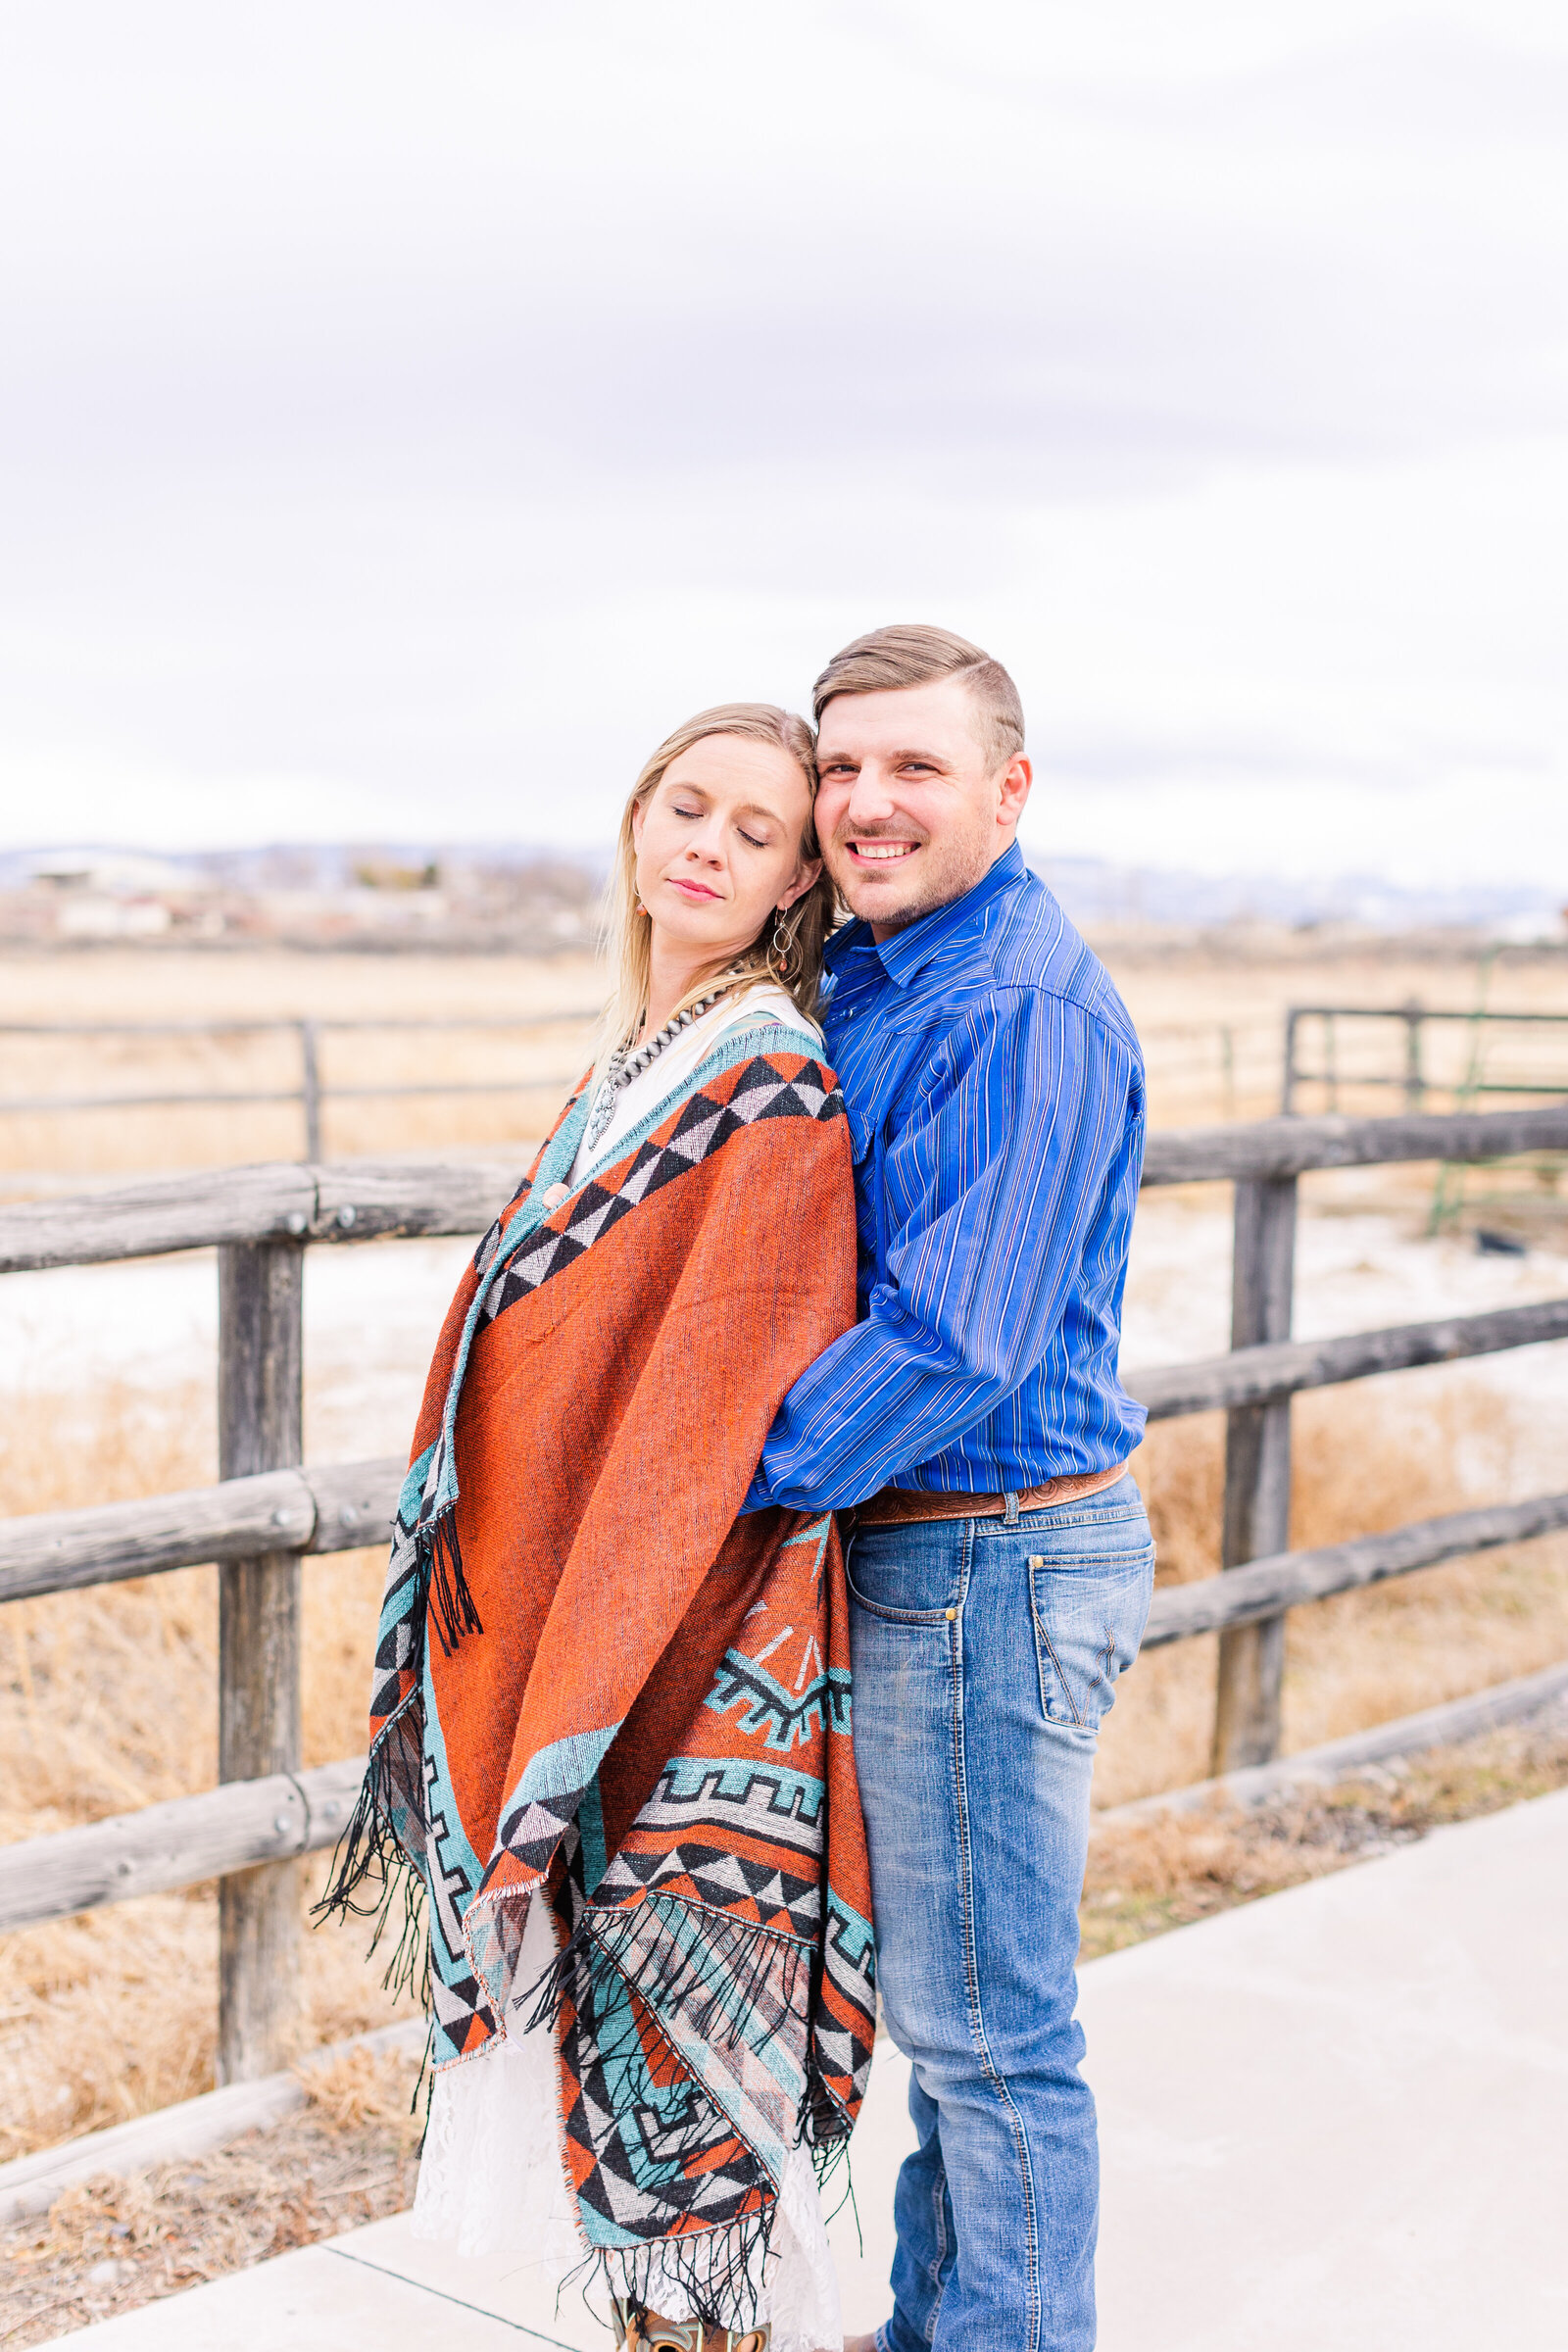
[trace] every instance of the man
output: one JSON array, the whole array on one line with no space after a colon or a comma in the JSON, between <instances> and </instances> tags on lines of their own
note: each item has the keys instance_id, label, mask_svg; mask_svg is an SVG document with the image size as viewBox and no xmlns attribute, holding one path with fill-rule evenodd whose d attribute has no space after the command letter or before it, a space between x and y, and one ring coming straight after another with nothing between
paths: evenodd
<instances>
[{"instance_id":1,"label":"man","mask_svg":"<svg viewBox=\"0 0 1568 2352\"><path fill-rule=\"evenodd\" d=\"M1117 1383L1118 1319L1144 1142L1144 1084L1137 1035L1106 974L1023 859L1014 835L1032 782L1016 688L1000 663L942 629L894 626L856 641L817 680L819 841L855 921L830 944L827 1053L844 1086L855 1149L861 1253L860 1319L793 1387L770 1432L748 1505L844 1509L851 1588L857 1756L869 1842L885 2022L912 2065L910 2104L919 2143L899 2176L893 2316L852 2352L1090 2352L1099 2166L1092 2096L1080 2077L1074 1969L1096 1728L1142 1636L1153 1575L1147 1519L1125 1466L1145 1417Z\"/></svg>"}]
</instances>

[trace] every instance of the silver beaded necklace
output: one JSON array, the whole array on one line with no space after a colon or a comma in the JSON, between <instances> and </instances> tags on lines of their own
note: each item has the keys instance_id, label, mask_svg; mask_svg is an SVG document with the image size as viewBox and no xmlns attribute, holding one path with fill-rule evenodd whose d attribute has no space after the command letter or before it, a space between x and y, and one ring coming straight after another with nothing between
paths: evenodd
<instances>
[{"instance_id":1,"label":"silver beaded necklace","mask_svg":"<svg viewBox=\"0 0 1568 2352\"><path fill-rule=\"evenodd\" d=\"M591 1108L586 1134L587 1147L592 1150L608 1130L613 1117L616 1097L633 1079L642 1074L674 1039L721 999L732 984L727 978L721 985L675 1015L656 1036L634 1051L628 1046L617 1047L612 1054Z\"/></svg>"}]
</instances>

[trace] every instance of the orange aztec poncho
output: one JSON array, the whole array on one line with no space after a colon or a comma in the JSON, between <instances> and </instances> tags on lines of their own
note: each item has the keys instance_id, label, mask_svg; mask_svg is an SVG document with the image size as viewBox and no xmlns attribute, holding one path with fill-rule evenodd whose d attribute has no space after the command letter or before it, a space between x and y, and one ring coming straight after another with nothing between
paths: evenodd
<instances>
[{"instance_id":1,"label":"orange aztec poncho","mask_svg":"<svg viewBox=\"0 0 1568 2352\"><path fill-rule=\"evenodd\" d=\"M846 1585L833 1519L771 1509L737 1517L777 1406L796 1378L855 1317L855 1245L850 1139L841 1096L802 1033L773 1025L744 1031L702 1062L680 1097L633 1130L617 1159L559 1202L588 1116L584 1084L464 1277L439 1339L399 1508L378 1636L367 1787L343 1850L331 1906L358 1909L366 1881L388 1905L400 1877L425 1903L436 2065L470 2059L496 2035L553 2022L559 2055L564 2157L586 2250L601 2256L613 2290L636 2297L650 2276L681 2278L696 2315L719 2326L749 2325L788 2154L803 2136L821 2166L848 2138L864 2092L874 2030L874 1960L867 1867L852 1748ZM550 1903L559 1957L544 1984L518 1983L523 1926L535 1895Z\"/></svg>"}]
</instances>

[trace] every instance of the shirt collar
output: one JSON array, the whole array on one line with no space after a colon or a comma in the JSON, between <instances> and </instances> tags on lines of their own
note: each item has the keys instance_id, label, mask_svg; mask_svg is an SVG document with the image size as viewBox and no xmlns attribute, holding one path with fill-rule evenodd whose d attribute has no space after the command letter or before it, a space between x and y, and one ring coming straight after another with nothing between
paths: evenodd
<instances>
[{"instance_id":1,"label":"shirt collar","mask_svg":"<svg viewBox=\"0 0 1568 2352\"><path fill-rule=\"evenodd\" d=\"M887 976L902 989L907 988L920 972L948 943L979 921L994 901L1026 877L1028 870L1015 839L973 887L959 898L932 911L881 943L873 942L868 922L859 918L839 932L826 947L825 959L835 973L847 958L858 951L868 951L878 957Z\"/></svg>"}]
</instances>

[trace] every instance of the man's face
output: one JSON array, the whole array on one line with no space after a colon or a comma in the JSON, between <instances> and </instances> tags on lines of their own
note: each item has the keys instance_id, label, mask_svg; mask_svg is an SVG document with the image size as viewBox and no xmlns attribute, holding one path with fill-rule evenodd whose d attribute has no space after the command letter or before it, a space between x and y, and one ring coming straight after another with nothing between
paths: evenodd
<instances>
[{"instance_id":1,"label":"man's face","mask_svg":"<svg viewBox=\"0 0 1568 2352\"><path fill-rule=\"evenodd\" d=\"M982 717L964 681L951 676L914 687L834 697L823 710L819 726L816 823L823 854L843 898L879 940L968 892L1010 842L1031 784L1031 763L1020 756L998 768L982 736Z\"/></svg>"}]
</instances>

